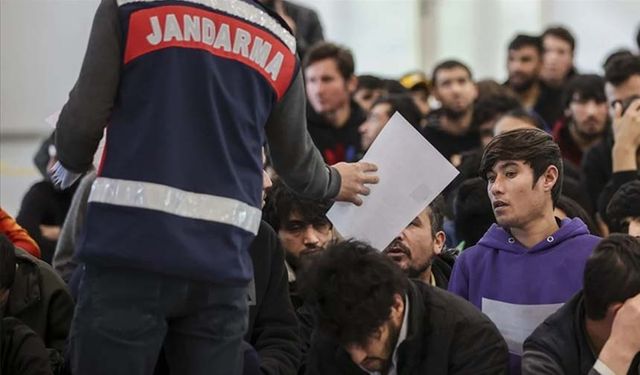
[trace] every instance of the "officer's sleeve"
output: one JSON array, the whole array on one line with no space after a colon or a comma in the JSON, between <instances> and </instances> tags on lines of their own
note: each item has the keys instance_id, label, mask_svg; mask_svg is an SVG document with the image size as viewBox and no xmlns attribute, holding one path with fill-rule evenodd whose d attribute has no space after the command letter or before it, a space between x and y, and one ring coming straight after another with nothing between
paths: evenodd
<instances>
[{"instance_id":1,"label":"officer's sleeve","mask_svg":"<svg viewBox=\"0 0 640 375\"><path fill-rule=\"evenodd\" d=\"M333 198L338 194L341 182L339 173L333 168L327 166L315 146L307 130L306 113L306 99L304 91L302 73L299 71L287 92L276 105L269 118L266 125L266 132L274 168L278 174L288 186L299 194L309 198L320 199Z\"/></svg>"},{"instance_id":2,"label":"officer's sleeve","mask_svg":"<svg viewBox=\"0 0 640 375\"><path fill-rule=\"evenodd\" d=\"M121 46L121 33L118 17L116 0L102 0L95 15L87 49L78 80L69 94L69 98L62 110L56 127L55 138L58 159L65 168L74 172L83 172L89 169L92 163L93 157L110 116L117 92L119 82L122 57Z\"/></svg>"}]
</instances>

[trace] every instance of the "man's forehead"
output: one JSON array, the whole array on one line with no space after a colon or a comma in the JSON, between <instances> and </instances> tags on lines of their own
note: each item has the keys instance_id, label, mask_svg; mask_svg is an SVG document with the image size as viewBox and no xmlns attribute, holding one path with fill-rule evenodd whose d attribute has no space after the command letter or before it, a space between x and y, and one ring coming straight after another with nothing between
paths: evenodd
<instances>
[{"instance_id":1,"label":"man's forehead","mask_svg":"<svg viewBox=\"0 0 640 375\"><path fill-rule=\"evenodd\" d=\"M450 68L444 68L440 69L437 73L437 80L436 84L446 80L456 79L460 78L471 79L468 71L462 67L458 66Z\"/></svg>"},{"instance_id":2,"label":"man's forehead","mask_svg":"<svg viewBox=\"0 0 640 375\"><path fill-rule=\"evenodd\" d=\"M525 165L525 162L521 160L501 160L497 162L496 162L492 169L494 171L514 166L517 167L521 167Z\"/></svg>"},{"instance_id":3,"label":"man's forehead","mask_svg":"<svg viewBox=\"0 0 640 375\"><path fill-rule=\"evenodd\" d=\"M520 48L513 50L513 49L508 51L508 55L511 57L516 57L516 56L520 57L531 56L536 57L540 54L539 53L537 48L533 46L524 46Z\"/></svg>"},{"instance_id":4,"label":"man's forehead","mask_svg":"<svg viewBox=\"0 0 640 375\"><path fill-rule=\"evenodd\" d=\"M623 101L635 95L640 95L640 74L635 74L630 77L625 81L619 85L615 86L608 82L605 85L605 89L607 97L608 102L611 103L617 100Z\"/></svg>"}]
</instances>

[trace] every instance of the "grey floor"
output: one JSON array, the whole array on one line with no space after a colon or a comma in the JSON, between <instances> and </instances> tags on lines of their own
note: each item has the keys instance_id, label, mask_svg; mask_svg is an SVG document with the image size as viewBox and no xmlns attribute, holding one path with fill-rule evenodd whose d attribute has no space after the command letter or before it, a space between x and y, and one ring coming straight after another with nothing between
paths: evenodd
<instances>
[{"instance_id":1,"label":"grey floor","mask_svg":"<svg viewBox=\"0 0 640 375\"><path fill-rule=\"evenodd\" d=\"M23 137L17 138L9 136L0 136L0 206L6 211L13 216L17 215L23 195L32 184L42 178L40 174L33 164L33 157L41 142L44 137Z\"/></svg>"}]
</instances>

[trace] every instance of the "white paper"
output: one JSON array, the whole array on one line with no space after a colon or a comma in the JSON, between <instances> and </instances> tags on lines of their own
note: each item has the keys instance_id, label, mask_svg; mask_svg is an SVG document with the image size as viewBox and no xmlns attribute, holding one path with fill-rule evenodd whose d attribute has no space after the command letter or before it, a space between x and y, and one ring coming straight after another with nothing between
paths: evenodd
<instances>
[{"instance_id":1,"label":"white paper","mask_svg":"<svg viewBox=\"0 0 640 375\"><path fill-rule=\"evenodd\" d=\"M61 110L60 110L58 111L57 111L48 116L44 121L53 128L55 129L58 119L61 113Z\"/></svg>"},{"instance_id":2,"label":"white paper","mask_svg":"<svg viewBox=\"0 0 640 375\"><path fill-rule=\"evenodd\" d=\"M511 353L522 356L523 352L523 344L527 337L550 315L557 311L564 304L548 304L526 305L514 304L483 298L482 299L482 312L486 314L493 322L503 336Z\"/></svg>"},{"instance_id":3,"label":"white paper","mask_svg":"<svg viewBox=\"0 0 640 375\"><path fill-rule=\"evenodd\" d=\"M372 162L378 166L379 183L371 186L371 194L363 198L363 204L359 207L347 202L336 202L326 215L343 238L352 238L367 242L376 249L382 250L454 179L458 172L424 137L397 112L391 118L365 154L362 161Z\"/></svg>"}]
</instances>

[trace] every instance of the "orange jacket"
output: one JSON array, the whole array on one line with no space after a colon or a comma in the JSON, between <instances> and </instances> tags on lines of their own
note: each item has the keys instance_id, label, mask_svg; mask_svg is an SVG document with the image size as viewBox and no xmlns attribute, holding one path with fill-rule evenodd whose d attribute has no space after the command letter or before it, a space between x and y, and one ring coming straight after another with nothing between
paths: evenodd
<instances>
[{"instance_id":1,"label":"orange jacket","mask_svg":"<svg viewBox=\"0 0 640 375\"><path fill-rule=\"evenodd\" d=\"M0 233L6 235L13 245L22 249L40 260L41 254L40 249L36 242L33 240L25 229L18 225L14 218L1 208L0 209Z\"/></svg>"}]
</instances>

